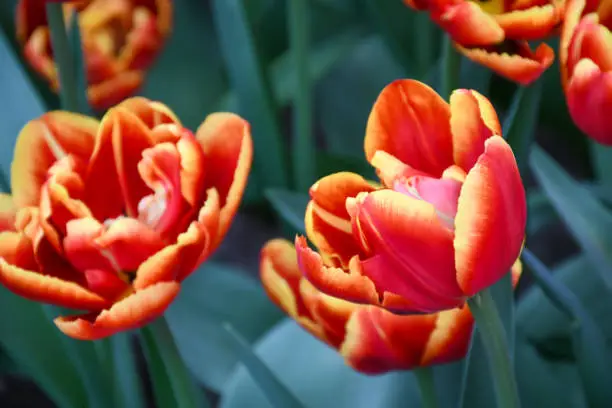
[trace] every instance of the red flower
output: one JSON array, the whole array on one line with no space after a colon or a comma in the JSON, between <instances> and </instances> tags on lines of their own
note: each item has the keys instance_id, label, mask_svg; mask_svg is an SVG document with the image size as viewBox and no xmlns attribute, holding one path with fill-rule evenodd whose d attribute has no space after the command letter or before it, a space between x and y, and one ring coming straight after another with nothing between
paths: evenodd
<instances>
[{"instance_id":1,"label":"red flower","mask_svg":"<svg viewBox=\"0 0 612 408\"><path fill-rule=\"evenodd\" d=\"M295 239L300 268L313 285L326 294L353 302L377 305L398 312L430 313L462 306L467 298L495 283L508 272L520 253L525 232L526 216L525 193L511 148L500 136L501 129L493 107L486 98L474 91L458 90L453 93L448 104L426 85L412 80L399 80L386 87L376 101L368 122L365 141L366 157L378 172L383 185L372 183L353 173L336 173L319 180L310 190L311 199L305 217L308 236L319 252L312 251L302 237Z\"/></svg>"},{"instance_id":2,"label":"red flower","mask_svg":"<svg viewBox=\"0 0 612 408\"><path fill-rule=\"evenodd\" d=\"M474 320L467 306L432 314L399 316L375 306L360 305L326 295L319 291L303 277L298 267L295 248L286 240L272 240L266 244L261 253L261 278L265 289L275 304L313 335L339 351L348 365L358 371L369 374L378 374L393 370L405 370L458 360L465 356L469 346ZM516 281L520 274L520 262L513 269Z\"/></svg>"},{"instance_id":3,"label":"red flower","mask_svg":"<svg viewBox=\"0 0 612 408\"><path fill-rule=\"evenodd\" d=\"M33 300L86 311L83 315L58 317L55 322L64 333L78 339L98 339L116 332L142 326L163 313L179 291L181 282L218 246L229 226L241 199L251 162L251 141L248 124L238 116L227 113L212 114L202 123L195 136L182 126L173 113L164 105L141 98L132 98L109 110L102 121L68 112L50 112L27 124L18 137L11 171L12 197L3 196L0 202L0 219L5 231L0 233L0 282L15 293Z\"/></svg>"},{"instance_id":4,"label":"red flower","mask_svg":"<svg viewBox=\"0 0 612 408\"><path fill-rule=\"evenodd\" d=\"M172 0L81 0L68 2L64 7L67 13L78 10L78 20L80 27L87 73L89 102L95 109L105 109L134 94L142 84L146 70L152 63L170 32L172 21ZM23 47L24 56L34 69L47 80L56 92L59 88L58 77L54 61L44 4L45 0L19 0L16 19L17 36Z\"/></svg>"},{"instance_id":5,"label":"red flower","mask_svg":"<svg viewBox=\"0 0 612 408\"><path fill-rule=\"evenodd\" d=\"M563 10L562 2L543 0L518 0L504 1L500 0L482 1L454 0L403 0L406 4L417 10L429 11L432 20L450 35L459 51L469 59L488 67L497 73L521 84L526 85L538 78L554 61L554 52L548 45L541 43L535 51L531 50L528 41L543 39L552 33L561 21Z\"/></svg>"},{"instance_id":6,"label":"red flower","mask_svg":"<svg viewBox=\"0 0 612 408\"><path fill-rule=\"evenodd\" d=\"M563 85L570 114L578 127L585 133L600 143L607 145L612 145L612 130L609 113L612 109L612 37L611 33L612 23L611 3L607 1L568 0L560 45L560 61Z\"/></svg>"}]
</instances>

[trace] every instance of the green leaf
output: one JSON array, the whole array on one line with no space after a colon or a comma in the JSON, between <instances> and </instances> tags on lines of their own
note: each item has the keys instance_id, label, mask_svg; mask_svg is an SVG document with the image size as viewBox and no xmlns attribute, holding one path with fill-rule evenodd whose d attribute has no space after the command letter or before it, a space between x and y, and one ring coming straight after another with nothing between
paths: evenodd
<instances>
[{"instance_id":1,"label":"green leaf","mask_svg":"<svg viewBox=\"0 0 612 408\"><path fill-rule=\"evenodd\" d=\"M594 141L589 139L590 150L595 174L597 179L608 191L612 191L612 147L602 145Z\"/></svg>"},{"instance_id":2,"label":"green leaf","mask_svg":"<svg viewBox=\"0 0 612 408\"><path fill-rule=\"evenodd\" d=\"M299 234L305 234L305 229L304 218L306 207L310 199L308 194L292 192L287 190L273 189L268 189L265 194L274 209L278 214L284 220Z\"/></svg>"},{"instance_id":3,"label":"green leaf","mask_svg":"<svg viewBox=\"0 0 612 408\"><path fill-rule=\"evenodd\" d=\"M487 358L487 354L484 345L476 327L472 336L472 343L465 364L466 364L461 403L461 407L477 408L478 407L490 407L496 405L495 391L493 385L491 372ZM491 292L506 332L506 337L510 355L514 354L515 335L514 322L514 310L513 293L511 279L511 275L508 273L499 281L491 287Z\"/></svg>"},{"instance_id":4,"label":"green leaf","mask_svg":"<svg viewBox=\"0 0 612 408\"><path fill-rule=\"evenodd\" d=\"M543 82L539 80L529 86L521 86L514 94L510 108L504 120L502 133L512 148L520 170L523 174L523 169L527 164L527 160L531 145L534 139L535 130L537 123Z\"/></svg>"},{"instance_id":5,"label":"green leaf","mask_svg":"<svg viewBox=\"0 0 612 408\"><path fill-rule=\"evenodd\" d=\"M381 39L372 35L363 38L359 44L318 83L316 91L315 101L316 117L320 118L325 136L326 147L329 153L355 157L360 159L364 157L363 141L368 117L375 101L379 94L386 85L398 78L404 77L401 67L394 61Z\"/></svg>"},{"instance_id":6,"label":"green leaf","mask_svg":"<svg viewBox=\"0 0 612 408\"><path fill-rule=\"evenodd\" d=\"M606 346L604 335L576 296L565 286L557 281L541 261L526 248L522 251L522 258L545 295L554 303L556 307L567 315L572 321L572 344L577 363L577 367L581 377L587 399L591 406L606 406L612 399L612 390L609 386L612 382L612 370L610 366L612 355Z\"/></svg>"},{"instance_id":7,"label":"green leaf","mask_svg":"<svg viewBox=\"0 0 612 408\"><path fill-rule=\"evenodd\" d=\"M415 379L411 372L398 372L380 376L367 376L356 372L347 366L337 352L317 340L291 320L285 320L272 329L255 347L255 352L287 388L308 407L329 407L333 401L333 408L416 407L420 405L420 398ZM250 407L265 408L272 407L261 390L243 367L239 366L222 390L220 408L237 408Z\"/></svg>"},{"instance_id":8,"label":"green leaf","mask_svg":"<svg viewBox=\"0 0 612 408\"><path fill-rule=\"evenodd\" d=\"M213 4L215 28L220 41L230 81L238 99L239 112L251 123L255 150L266 154L255 155L254 162L254 167L259 176L259 181L263 183L262 188L273 187L287 187L289 183L286 148L279 124L275 103L271 89L255 39L252 24L241 0L214 0Z\"/></svg>"},{"instance_id":9,"label":"green leaf","mask_svg":"<svg viewBox=\"0 0 612 408\"><path fill-rule=\"evenodd\" d=\"M0 310L11 312L0 313L0 345L15 363L19 365L46 393L59 407L76 408L88 405L86 394L80 375L66 349L63 342L64 335L57 329L40 304L32 302L17 296L0 286Z\"/></svg>"},{"instance_id":10,"label":"green leaf","mask_svg":"<svg viewBox=\"0 0 612 408\"><path fill-rule=\"evenodd\" d=\"M87 84L87 74L83 51L81 35L80 29L77 18L77 13L73 12L70 19L68 37L70 52L73 64L73 71L75 75L74 83L77 100L78 112L87 115L92 115L93 113L88 101Z\"/></svg>"},{"instance_id":11,"label":"green leaf","mask_svg":"<svg viewBox=\"0 0 612 408\"><path fill-rule=\"evenodd\" d=\"M223 327L227 334L230 345L234 348L242 363L253 379L265 395L267 400L276 408L299 408L304 406L284 385L253 351L247 341L228 324L224 324Z\"/></svg>"},{"instance_id":12,"label":"green leaf","mask_svg":"<svg viewBox=\"0 0 612 408\"><path fill-rule=\"evenodd\" d=\"M208 260L203 267L186 280L178 297L169 308L165 315L176 341L180 352L189 368L198 380L213 390L220 390L226 381L239 358L233 349L228 346L226 337L221 330L221 322L227 322L240 331L249 342L255 341L282 317L282 313L273 305L257 282L237 268Z\"/></svg>"},{"instance_id":13,"label":"green leaf","mask_svg":"<svg viewBox=\"0 0 612 408\"><path fill-rule=\"evenodd\" d=\"M559 215L568 227L585 253L590 259L607 287L612 291L612 215L587 189L576 182L551 158L540 148L536 146L532 151L530 158L530 164L533 171L542 188L547 194Z\"/></svg>"},{"instance_id":14,"label":"green leaf","mask_svg":"<svg viewBox=\"0 0 612 408\"><path fill-rule=\"evenodd\" d=\"M109 340L112 350L113 374L115 389L115 406L122 408L145 408L145 400L141 380L136 363L135 349L132 346L132 334L123 332L113 335Z\"/></svg>"}]
</instances>

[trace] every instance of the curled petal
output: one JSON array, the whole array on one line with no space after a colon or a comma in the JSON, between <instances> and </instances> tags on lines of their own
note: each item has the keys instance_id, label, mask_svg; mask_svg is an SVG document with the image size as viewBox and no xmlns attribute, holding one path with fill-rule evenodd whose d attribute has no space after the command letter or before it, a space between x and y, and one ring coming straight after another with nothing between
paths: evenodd
<instances>
[{"instance_id":1,"label":"curled petal","mask_svg":"<svg viewBox=\"0 0 612 408\"><path fill-rule=\"evenodd\" d=\"M607 145L612 145L612 128L610 124L610 114L612 107L612 71L602 72L598 66L589 59L583 59L577 65L567 87L566 94L569 111L574 122L583 132L600 143Z\"/></svg>"},{"instance_id":2,"label":"curled petal","mask_svg":"<svg viewBox=\"0 0 612 408\"><path fill-rule=\"evenodd\" d=\"M109 302L102 297L92 292L73 282L65 281L54 277L23 269L8 263L4 258L0 258L0 282L10 290L19 295L35 301L53 304L59 306L76 309L93 310L101 309L108 306ZM3 235L0 239L1 242L6 239ZM0 246L5 244L0 242Z\"/></svg>"},{"instance_id":3,"label":"curled petal","mask_svg":"<svg viewBox=\"0 0 612 408\"><path fill-rule=\"evenodd\" d=\"M362 272L374 282L379 293L387 292L394 293L413 303L413 311L430 313L436 311L461 306L464 301L464 296L456 281L453 248L453 232L442 222L433 205L421 200L412 198L398 192L387 190L380 190L357 198L353 216L357 223L357 228L368 248L368 257L361 262Z\"/></svg>"},{"instance_id":4,"label":"curled petal","mask_svg":"<svg viewBox=\"0 0 612 408\"><path fill-rule=\"evenodd\" d=\"M153 129L158 126L164 124L173 124L181 126L180 121L173 111L165 105L159 102L152 101L143 97L132 97L121 102L118 106L138 117L148 128Z\"/></svg>"},{"instance_id":5,"label":"curled petal","mask_svg":"<svg viewBox=\"0 0 612 408\"><path fill-rule=\"evenodd\" d=\"M17 208L11 195L3 193L0 193L0 232L9 231L14 231L17 212Z\"/></svg>"},{"instance_id":6,"label":"curled petal","mask_svg":"<svg viewBox=\"0 0 612 408\"><path fill-rule=\"evenodd\" d=\"M116 268L108 255L106 257L100 246L95 241L104 233L105 229L103 225L93 218L87 217L69 221L66 226L67 234L63 241L63 245L65 256L74 267L81 271L90 269L95 270L113 270Z\"/></svg>"},{"instance_id":7,"label":"curled petal","mask_svg":"<svg viewBox=\"0 0 612 408\"><path fill-rule=\"evenodd\" d=\"M453 92L450 98L451 116L450 122L451 126L453 141L453 149L454 163L467 172L475 164L478 158L484 151L484 144L485 140L494 135L501 135L501 127L496 113L494 108L488 100L478 92L460 89Z\"/></svg>"},{"instance_id":8,"label":"curled petal","mask_svg":"<svg viewBox=\"0 0 612 408\"><path fill-rule=\"evenodd\" d=\"M572 75L574 66L577 64L577 55L573 55L570 60L569 51L576 28L578 26L586 4L586 0L567 0L565 3L564 21L561 30L559 45L559 56L562 84L564 89L565 89L570 75Z\"/></svg>"},{"instance_id":9,"label":"curled petal","mask_svg":"<svg viewBox=\"0 0 612 408\"><path fill-rule=\"evenodd\" d=\"M554 52L551 47L544 43L540 44L534 53L529 49L529 45L525 42L521 43L517 43L518 49L517 53L509 54L505 52L487 51L486 49L457 47L465 56L473 61L489 68L503 76L522 85L527 85L534 81L553 63L554 57Z\"/></svg>"},{"instance_id":10,"label":"curled petal","mask_svg":"<svg viewBox=\"0 0 612 408\"><path fill-rule=\"evenodd\" d=\"M312 199L307 208L305 219L306 229L309 239L316 246L327 262L347 268L351 258L360 253L360 248L353 239L350 217L346 209L346 198L355 197L361 192L370 192L374 190L373 186L360 176L353 173L343 172L330 175L319 180L311 187L310 192Z\"/></svg>"},{"instance_id":11,"label":"curled petal","mask_svg":"<svg viewBox=\"0 0 612 408\"><path fill-rule=\"evenodd\" d=\"M425 347L420 363L421 366L446 363L461 359L467 354L469 347L474 325L474 319L466 304L465 307L442 311L436 314L435 327L431 333Z\"/></svg>"},{"instance_id":12,"label":"curled petal","mask_svg":"<svg viewBox=\"0 0 612 408\"><path fill-rule=\"evenodd\" d=\"M457 280L465 295L471 296L499 280L511 267L519 255L525 235L526 215L525 193L512 150L500 136L495 136L485 141L485 151L467 176L460 194L455 224L455 263L457 270Z\"/></svg>"},{"instance_id":13,"label":"curled petal","mask_svg":"<svg viewBox=\"0 0 612 408\"><path fill-rule=\"evenodd\" d=\"M320 255L309 248L304 237L296 237L295 244L297 252L298 264L301 271L304 275L315 287L328 295L356 303L375 304L379 304L379 296L373 283L368 277L360 275L357 268L352 268L345 272L342 268L331 267L324 265Z\"/></svg>"},{"instance_id":14,"label":"curled petal","mask_svg":"<svg viewBox=\"0 0 612 408\"><path fill-rule=\"evenodd\" d=\"M180 285L175 282L161 282L133 294L114 304L110 309L97 313L76 316L60 317L53 321L61 331L70 337L81 340L95 340L110 336L115 333L142 327L162 315L167 308L179 293Z\"/></svg>"},{"instance_id":15,"label":"curled petal","mask_svg":"<svg viewBox=\"0 0 612 408\"><path fill-rule=\"evenodd\" d=\"M407 179L414 176L427 176L427 173L415 169L409 166L390 154L382 150L378 150L371 159L371 165L376 168L377 174L385 186L392 188L396 180L401 179Z\"/></svg>"},{"instance_id":16,"label":"curled petal","mask_svg":"<svg viewBox=\"0 0 612 408\"><path fill-rule=\"evenodd\" d=\"M175 244L167 246L143 262L138 269L133 285L136 290L143 289L158 282L174 280L181 282L210 254L213 238L217 231L219 219L219 197L215 190L209 190L207 200L201 209L197 220L191 223L186 231L179 235Z\"/></svg>"},{"instance_id":17,"label":"curled petal","mask_svg":"<svg viewBox=\"0 0 612 408\"><path fill-rule=\"evenodd\" d=\"M208 170L205 175L205 188L215 188L219 193L221 208L219 228L214 246L215 248L225 235L237 210L245 188L252 161L252 142L249 123L237 115L229 113L215 113L208 116L198 129L196 135L204 153L204 161Z\"/></svg>"},{"instance_id":18,"label":"curled petal","mask_svg":"<svg viewBox=\"0 0 612 408\"><path fill-rule=\"evenodd\" d=\"M99 124L97 120L78 114L60 111L46 113L37 119L31 121L22 129L17 138L11 170L11 180L13 199L16 206L20 208L39 204L41 188L46 179L49 168L59 159L67 155L72 155L86 162L93 150L95 136Z\"/></svg>"},{"instance_id":19,"label":"curled petal","mask_svg":"<svg viewBox=\"0 0 612 408\"><path fill-rule=\"evenodd\" d=\"M597 14L590 14L582 18L576 29L570 48L570 61L568 61L570 70L582 59L590 59L603 71L612 71L612 58L610 51L612 48L612 34L608 28L600 24Z\"/></svg>"},{"instance_id":20,"label":"curled petal","mask_svg":"<svg viewBox=\"0 0 612 408\"><path fill-rule=\"evenodd\" d=\"M448 104L430 87L420 82L413 80L397 80L389 85L382 91L374 105L368 120L365 141L365 149L367 160L371 161L376 152L380 150L387 152L412 168L439 177L446 168L452 164L452 138L449 125L450 111Z\"/></svg>"},{"instance_id":21,"label":"curled petal","mask_svg":"<svg viewBox=\"0 0 612 408\"><path fill-rule=\"evenodd\" d=\"M557 27L563 16L561 7L551 4L540 7L533 7L526 9L509 12L494 16L495 20L504 31L506 38L510 38L518 40L536 40L541 39L547 36Z\"/></svg>"},{"instance_id":22,"label":"curled petal","mask_svg":"<svg viewBox=\"0 0 612 408\"><path fill-rule=\"evenodd\" d=\"M439 24L450 36L455 42L466 47L483 46L499 43L504 40L505 36L504 31L492 15L482 10L481 7L474 2L468 1L462 1L450 6L444 8L442 14L433 17Z\"/></svg>"}]
</instances>

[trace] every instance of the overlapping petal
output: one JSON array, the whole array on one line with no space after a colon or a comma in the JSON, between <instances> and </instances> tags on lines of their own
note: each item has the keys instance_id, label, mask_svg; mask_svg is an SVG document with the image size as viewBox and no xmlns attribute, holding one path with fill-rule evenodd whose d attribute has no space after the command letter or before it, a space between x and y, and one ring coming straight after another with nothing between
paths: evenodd
<instances>
[{"instance_id":1,"label":"overlapping petal","mask_svg":"<svg viewBox=\"0 0 612 408\"><path fill-rule=\"evenodd\" d=\"M467 307L436 314L402 316L393 314L379 307L360 305L329 296L319 291L303 277L298 266L295 249L288 241L277 239L267 243L262 250L260 267L262 282L271 299L310 333L337 350L345 359L346 363L358 371L368 374L379 374L393 370L402 370L457 360L466 355L474 322Z\"/></svg>"}]
</instances>

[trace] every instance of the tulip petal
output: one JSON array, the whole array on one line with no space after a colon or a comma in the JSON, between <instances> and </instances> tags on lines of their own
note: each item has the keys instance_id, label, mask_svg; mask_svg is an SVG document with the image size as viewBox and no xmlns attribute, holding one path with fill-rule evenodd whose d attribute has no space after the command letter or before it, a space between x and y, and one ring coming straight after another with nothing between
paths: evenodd
<instances>
[{"instance_id":1,"label":"tulip petal","mask_svg":"<svg viewBox=\"0 0 612 408\"><path fill-rule=\"evenodd\" d=\"M158 126L164 124L173 124L181 126L181 122L171 109L159 102L152 101L143 97L132 97L123 101L117 106L130 112L141 120L149 129L153 129ZM156 139L154 143L159 143Z\"/></svg>"},{"instance_id":2,"label":"tulip petal","mask_svg":"<svg viewBox=\"0 0 612 408\"><path fill-rule=\"evenodd\" d=\"M593 13L582 18L579 24L576 28L569 52L570 58L574 64L578 63L580 59L590 59L604 72L612 70L612 56L609 50L612 49L612 34L608 28L598 23L598 16Z\"/></svg>"},{"instance_id":3,"label":"tulip petal","mask_svg":"<svg viewBox=\"0 0 612 408\"><path fill-rule=\"evenodd\" d=\"M305 218L306 229L308 238L317 248L327 263L345 268L347 268L351 258L361 252L358 245L353 239L350 217L346 209L346 198L355 197L361 192L370 192L375 189L369 182L357 174L346 172L341 172L324 177L315 183L310 190L311 200L307 208Z\"/></svg>"},{"instance_id":4,"label":"tulip petal","mask_svg":"<svg viewBox=\"0 0 612 408\"><path fill-rule=\"evenodd\" d=\"M17 208L11 195L4 193L0 193L0 232L9 231L14 231L17 211Z\"/></svg>"},{"instance_id":5,"label":"tulip petal","mask_svg":"<svg viewBox=\"0 0 612 408\"><path fill-rule=\"evenodd\" d=\"M115 333L142 327L162 315L167 308L179 293L180 285L175 282L161 282L133 294L116 303L109 309L96 314L61 317L55 319L54 322L63 333L73 338L81 340L95 340L110 336Z\"/></svg>"},{"instance_id":6,"label":"tulip petal","mask_svg":"<svg viewBox=\"0 0 612 408\"><path fill-rule=\"evenodd\" d=\"M312 315L304 303L300 290L301 282L305 281L299 269L295 248L290 242L282 239L274 239L266 243L261 251L260 264L260 275L263 287L274 304L299 323L302 327L321 340L326 341L325 335L322 328L314 320Z\"/></svg>"},{"instance_id":7,"label":"tulip petal","mask_svg":"<svg viewBox=\"0 0 612 408\"><path fill-rule=\"evenodd\" d=\"M460 308L442 311L436 314L435 327L431 333L425 347L421 360L420 365L425 366L436 364L442 364L461 359L467 354L469 347L474 325L474 320L467 305Z\"/></svg>"},{"instance_id":8,"label":"tulip petal","mask_svg":"<svg viewBox=\"0 0 612 408\"><path fill-rule=\"evenodd\" d=\"M73 282L65 281L51 276L43 275L33 271L24 269L14 264L8 264L9 260L18 264L31 264L31 256L26 255L31 252L31 244L23 238L22 234L6 232L0 234L0 250L3 255L0 259L0 282L10 290L19 295L32 300L69 308L89 310L101 309L109 305L107 300ZM5 257L8 252L10 256Z\"/></svg>"},{"instance_id":9,"label":"tulip petal","mask_svg":"<svg viewBox=\"0 0 612 408\"><path fill-rule=\"evenodd\" d=\"M479 157L484 151L484 144L485 140L494 135L501 135L501 127L496 113L494 108L486 97L475 91L461 90L457 90L452 93L450 99L451 115L450 124L452 132L453 142L453 150L454 162L466 172L473 167Z\"/></svg>"},{"instance_id":10,"label":"tulip petal","mask_svg":"<svg viewBox=\"0 0 612 408\"><path fill-rule=\"evenodd\" d=\"M219 198L215 190L209 190L207 200L200 211L198 220L191 223L186 231L178 236L176 243L165 247L143 262L138 269L133 285L136 290L141 290L158 282L171 280L182 281L209 255L211 246L218 227L219 213Z\"/></svg>"},{"instance_id":11,"label":"tulip petal","mask_svg":"<svg viewBox=\"0 0 612 408\"><path fill-rule=\"evenodd\" d=\"M561 29L559 44L559 57L562 85L565 90L569 77L573 74L574 66L578 63L576 56L569 57L569 50L576 28L580 21L586 4L585 0L567 0L565 3L565 7L564 20Z\"/></svg>"},{"instance_id":12,"label":"tulip petal","mask_svg":"<svg viewBox=\"0 0 612 408\"><path fill-rule=\"evenodd\" d=\"M343 269L324 265L321 256L316 252L309 248L304 237L296 237L295 243L299 268L305 277L318 289L331 296L357 303L374 304L379 304L379 296L373 283L368 277L360 275L357 269L352 268L345 272Z\"/></svg>"},{"instance_id":13,"label":"tulip petal","mask_svg":"<svg viewBox=\"0 0 612 408\"><path fill-rule=\"evenodd\" d=\"M378 176L386 187L391 188L393 187L395 181L399 179L407 179L414 176L427 176L427 173L417 170L409 166L390 154L379 149L373 156L370 162L373 167L375 167Z\"/></svg>"},{"instance_id":14,"label":"tulip petal","mask_svg":"<svg viewBox=\"0 0 612 408\"><path fill-rule=\"evenodd\" d=\"M207 189L213 187L218 191L221 202L221 209L217 239L215 248L225 235L237 210L245 188L252 161L252 142L249 123L237 115L229 113L215 113L208 116L198 129L196 135L204 153L204 159L207 170L205 176L205 185Z\"/></svg>"},{"instance_id":15,"label":"tulip petal","mask_svg":"<svg viewBox=\"0 0 612 408\"><path fill-rule=\"evenodd\" d=\"M461 1L454 5L445 7L440 15L433 15L434 20L446 31L455 42L467 47L480 46L484 46L498 43L504 40L505 36L504 31L492 15L482 10L481 7L474 2L468 1Z\"/></svg>"},{"instance_id":16,"label":"tulip petal","mask_svg":"<svg viewBox=\"0 0 612 408\"><path fill-rule=\"evenodd\" d=\"M602 72L598 66L588 59L583 59L576 65L574 73L569 82L566 92L567 102L570 114L578 128L596 141L605 145L612 145L612 130L609 117L612 107L612 72Z\"/></svg>"},{"instance_id":17,"label":"tulip petal","mask_svg":"<svg viewBox=\"0 0 612 408\"><path fill-rule=\"evenodd\" d=\"M364 145L367 159L371 161L375 153L379 150L385 151L414 169L439 177L445 169L453 163L452 156L452 138L449 125L450 111L448 104L430 87L420 82L413 80L397 80L386 87L381 93L375 103L368 120Z\"/></svg>"},{"instance_id":18,"label":"tulip petal","mask_svg":"<svg viewBox=\"0 0 612 408\"><path fill-rule=\"evenodd\" d=\"M473 61L491 69L500 75L525 86L536 80L553 63L554 57L554 52L552 48L544 43L540 44L534 53L530 50L529 45L525 42L520 42L515 44L518 48L520 52L509 54L505 52L497 53L494 48L490 51L483 48L465 48L460 46L456 46L462 54Z\"/></svg>"},{"instance_id":19,"label":"tulip petal","mask_svg":"<svg viewBox=\"0 0 612 408\"><path fill-rule=\"evenodd\" d=\"M353 314L347 325L346 339L340 350L349 365L359 371L370 374L377 374L392 370L415 368L421 366L422 357L435 325L437 315L405 316L395 315L381 308L370 306L361 308Z\"/></svg>"},{"instance_id":20,"label":"tulip petal","mask_svg":"<svg viewBox=\"0 0 612 408\"><path fill-rule=\"evenodd\" d=\"M31 121L22 129L17 138L11 170L11 181L14 204L19 208L34 205L38 205L42 186L46 180L48 171L55 161L66 155L73 155L86 162L93 150L95 135L99 124L97 120L78 114L60 111L45 113L39 118Z\"/></svg>"},{"instance_id":21,"label":"tulip petal","mask_svg":"<svg viewBox=\"0 0 612 408\"><path fill-rule=\"evenodd\" d=\"M435 207L431 204L391 190L382 190L359 196L356 201L354 217L357 223L357 227L368 249L369 258L361 262L364 275L370 277L375 284L379 292L389 292L397 294L414 303L415 311L430 312L462 305L464 300L461 290L457 284L455 274L453 244L453 232L443 222L438 215Z\"/></svg>"},{"instance_id":22,"label":"tulip petal","mask_svg":"<svg viewBox=\"0 0 612 408\"><path fill-rule=\"evenodd\" d=\"M513 11L493 16L496 21L505 33L505 37L520 40L538 40L547 37L557 26L560 22L563 16L562 8L553 4L549 4L539 7L531 7L527 9Z\"/></svg>"},{"instance_id":23,"label":"tulip petal","mask_svg":"<svg viewBox=\"0 0 612 408\"><path fill-rule=\"evenodd\" d=\"M109 256L113 261L113 265L120 271L131 273L137 270L143 262L165 247L165 243L159 233L136 219L124 217L111 222L107 230L94 240L95 245L99 247L102 251L108 251Z\"/></svg>"},{"instance_id":24,"label":"tulip petal","mask_svg":"<svg viewBox=\"0 0 612 408\"><path fill-rule=\"evenodd\" d=\"M525 234L526 216L525 192L512 150L508 144L499 136L495 136L485 141L485 151L467 176L460 195L455 224L455 264L457 271L457 280L465 295L471 296L494 283L507 273L519 255Z\"/></svg>"},{"instance_id":25,"label":"tulip petal","mask_svg":"<svg viewBox=\"0 0 612 408\"><path fill-rule=\"evenodd\" d=\"M74 267L81 271L90 269L111 270L115 269L109 257L105 256L100 246L96 244L95 240L103 234L105 229L103 225L93 218L89 217L69 221L66 226L67 234L63 241L63 245L65 256Z\"/></svg>"}]
</instances>

